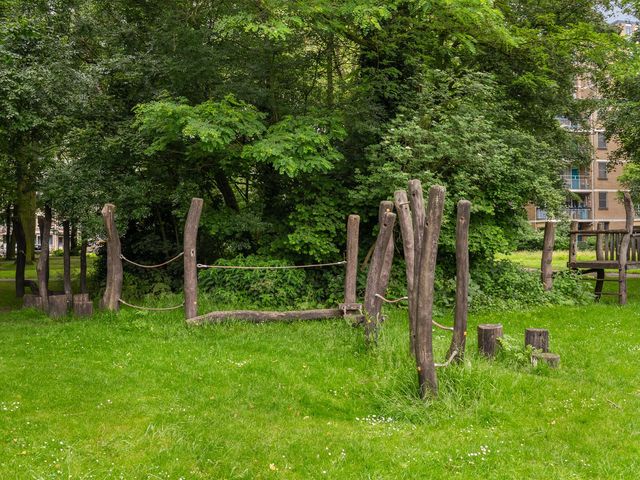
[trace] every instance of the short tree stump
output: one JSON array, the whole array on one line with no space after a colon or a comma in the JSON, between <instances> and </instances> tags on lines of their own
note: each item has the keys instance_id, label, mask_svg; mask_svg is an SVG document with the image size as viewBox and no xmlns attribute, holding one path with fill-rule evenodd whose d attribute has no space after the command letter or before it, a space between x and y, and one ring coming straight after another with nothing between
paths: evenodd
<instances>
[{"instance_id":1,"label":"short tree stump","mask_svg":"<svg viewBox=\"0 0 640 480\"><path fill-rule=\"evenodd\" d=\"M77 294L73 296L73 312L75 316L91 316L93 313L93 303L89 297L89 294Z\"/></svg>"},{"instance_id":2,"label":"short tree stump","mask_svg":"<svg viewBox=\"0 0 640 480\"><path fill-rule=\"evenodd\" d=\"M531 328L527 328L525 331L525 348L530 345L535 349L544 352L549 352L549 331L545 329Z\"/></svg>"},{"instance_id":3,"label":"short tree stump","mask_svg":"<svg viewBox=\"0 0 640 480\"><path fill-rule=\"evenodd\" d=\"M49 310L48 314L52 317L61 317L67 315L68 309L67 296L63 294L61 295L53 295L49 296Z\"/></svg>"},{"instance_id":4,"label":"short tree stump","mask_svg":"<svg viewBox=\"0 0 640 480\"><path fill-rule=\"evenodd\" d=\"M557 354L546 352L534 352L531 356L531 364L535 367L542 362L547 364L551 368L555 368L559 367L560 363L560 356Z\"/></svg>"},{"instance_id":5,"label":"short tree stump","mask_svg":"<svg viewBox=\"0 0 640 480\"><path fill-rule=\"evenodd\" d=\"M489 358L494 358L500 347L498 341L503 335L503 329L502 324L481 324L477 326L478 340L478 348L480 353Z\"/></svg>"}]
</instances>

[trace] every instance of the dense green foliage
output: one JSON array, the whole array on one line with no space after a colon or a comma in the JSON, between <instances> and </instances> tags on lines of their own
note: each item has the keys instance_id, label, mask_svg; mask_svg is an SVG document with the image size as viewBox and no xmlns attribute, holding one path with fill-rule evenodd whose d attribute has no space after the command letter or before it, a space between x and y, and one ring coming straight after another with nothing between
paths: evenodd
<instances>
[{"instance_id":1,"label":"dense green foliage","mask_svg":"<svg viewBox=\"0 0 640 480\"><path fill-rule=\"evenodd\" d=\"M105 201L116 203L125 253L142 261L162 260L180 248L182 224L191 196L205 198L199 252L204 262L255 254L293 262L337 260L343 251L345 215L358 212L363 219L363 252L371 244L378 204L413 177L448 187L446 216L450 221L456 201L463 197L473 201L472 255L479 260L513 248L524 227L524 206L532 201L552 212L563 203L563 189L557 173L590 157L584 139L559 128L556 116L584 117L593 107L572 97L575 79L621 63L630 53L601 12L615 2L592 0L574 2L568 11L565 1L397 0L382 3L368 0L290 2L285 0L198 2L181 1L3 0L0 4L0 98L0 167L5 174L0 185L2 205L12 204L24 230L31 232L36 201L52 205L59 219L69 219L88 238L101 234L99 211ZM444 222L441 264L451 266L453 222Z\"/></svg>"}]
</instances>

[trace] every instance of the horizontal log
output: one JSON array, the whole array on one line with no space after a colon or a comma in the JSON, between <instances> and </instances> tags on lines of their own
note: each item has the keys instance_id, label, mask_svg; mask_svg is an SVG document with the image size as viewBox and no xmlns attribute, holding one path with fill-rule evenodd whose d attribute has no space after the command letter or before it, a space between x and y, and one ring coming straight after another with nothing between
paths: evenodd
<instances>
[{"instance_id":1,"label":"horizontal log","mask_svg":"<svg viewBox=\"0 0 640 480\"><path fill-rule=\"evenodd\" d=\"M569 233L572 235L576 235L593 236L601 234L622 233L628 233L627 229L612 229L608 230L571 230Z\"/></svg>"},{"instance_id":2,"label":"horizontal log","mask_svg":"<svg viewBox=\"0 0 640 480\"><path fill-rule=\"evenodd\" d=\"M281 321L316 320L338 318L343 317L343 311L339 309L317 309L315 310L285 311L260 311L248 310L226 311L216 311L188 319L187 324L192 325L213 324L222 323L229 320L241 320L253 323L276 322Z\"/></svg>"}]
</instances>

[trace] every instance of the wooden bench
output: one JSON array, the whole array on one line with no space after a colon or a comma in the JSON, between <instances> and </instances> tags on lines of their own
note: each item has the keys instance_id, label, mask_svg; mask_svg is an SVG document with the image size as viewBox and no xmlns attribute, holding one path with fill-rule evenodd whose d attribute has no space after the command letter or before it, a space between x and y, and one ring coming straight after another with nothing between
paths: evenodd
<instances>
[{"instance_id":1,"label":"wooden bench","mask_svg":"<svg viewBox=\"0 0 640 480\"><path fill-rule=\"evenodd\" d=\"M570 230L570 243L568 267L583 274L596 273L596 279L594 293L597 301L604 295L614 295L618 297L619 304L623 305L627 303L627 269L632 268L640 268L640 232L634 231L634 210L632 201L629 193L624 193L625 229L605 230L602 224L598 224L596 229L590 230L578 230L576 222L572 222ZM578 251L578 237L596 236L596 260L579 261L577 257ZM618 293L602 293L604 281L613 281L618 282ZM618 279L605 279L605 270L618 270Z\"/></svg>"}]
</instances>

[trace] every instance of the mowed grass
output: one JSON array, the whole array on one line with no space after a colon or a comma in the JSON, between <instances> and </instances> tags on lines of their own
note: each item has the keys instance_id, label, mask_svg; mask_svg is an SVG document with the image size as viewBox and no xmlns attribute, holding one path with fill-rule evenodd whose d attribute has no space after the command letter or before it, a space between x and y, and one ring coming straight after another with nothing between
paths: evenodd
<instances>
[{"instance_id":1,"label":"mowed grass","mask_svg":"<svg viewBox=\"0 0 640 480\"><path fill-rule=\"evenodd\" d=\"M424 479L525 478L585 479L638 478L640 458L640 303L619 307L610 302L586 307L551 307L532 311L471 315L466 362L439 370L441 395L437 400L424 402L417 398L415 367L409 356L406 311L390 310L376 348L365 348L362 331L341 320L264 325L235 323L199 328L186 328L180 312L145 314L126 309L117 315L102 313L90 319L51 320L34 311L16 311L0 316L0 478L257 479L282 478ZM532 369L521 354L524 327L549 328L552 350L563 356L560 370ZM509 351L493 362L476 356L476 324L490 322L503 322ZM438 360L443 361L449 340L448 332L434 332Z\"/></svg>"},{"instance_id":2,"label":"mowed grass","mask_svg":"<svg viewBox=\"0 0 640 480\"><path fill-rule=\"evenodd\" d=\"M496 259L501 260L505 259L527 268L541 269L541 263L542 251L517 251L509 254L500 254L496 255ZM552 263L553 270L562 270L567 268L568 256L568 250L557 250L553 252ZM595 250L585 250L579 252L579 259L585 261L596 260L596 254Z\"/></svg>"}]
</instances>

